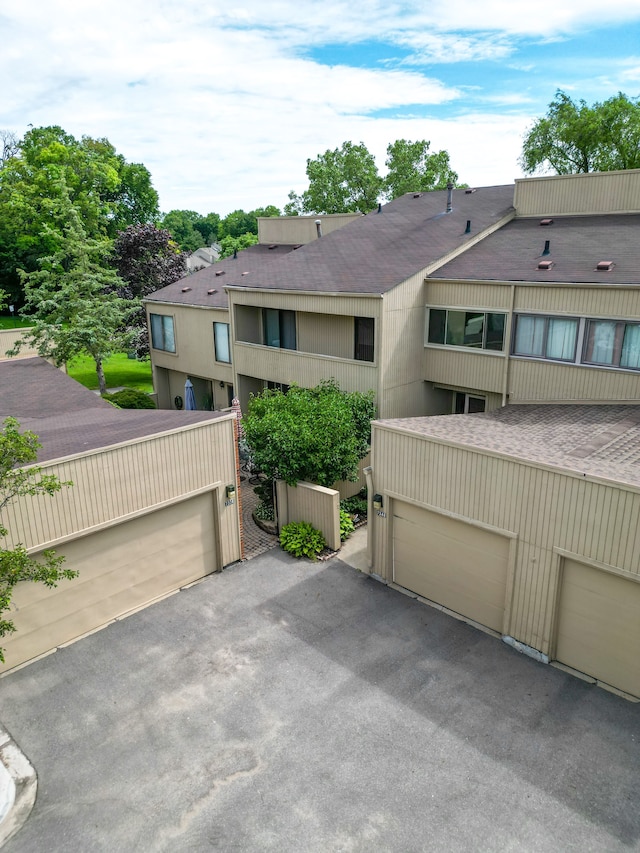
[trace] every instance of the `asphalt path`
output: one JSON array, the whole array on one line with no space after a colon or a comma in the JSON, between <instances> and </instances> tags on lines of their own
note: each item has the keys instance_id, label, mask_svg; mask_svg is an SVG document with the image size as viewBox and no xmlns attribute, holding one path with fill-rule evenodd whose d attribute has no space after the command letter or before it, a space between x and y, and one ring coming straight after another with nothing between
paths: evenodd
<instances>
[{"instance_id":1,"label":"asphalt path","mask_svg":"<svg viewBox=\"0 0 640 853\"><path fill-rule=\"evenodd\" d=\"M498 640L387 587L335 558L327 563L297 562L277 549L226 570L0 680L0 719L38 771L37 804L23 828L5 846L6 853L113 851L404 851L640 851L640 706L521 655Z\"/></svg>"}]
</instances>

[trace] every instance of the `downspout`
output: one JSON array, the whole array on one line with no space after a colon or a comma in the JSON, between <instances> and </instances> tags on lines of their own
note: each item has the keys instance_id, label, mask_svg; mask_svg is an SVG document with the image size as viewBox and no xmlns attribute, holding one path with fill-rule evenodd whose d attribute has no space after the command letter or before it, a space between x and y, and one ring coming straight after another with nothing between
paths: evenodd
<instances>
[{"instance_id":1,"label":"downspout","mask_svg":"<svg viewBox=\"0 0 640 853\"><path fill-rule=\"evenodd\" d=\"M376 523L373 518L372 511L373 506L372 499L374 493L373 484L373 470L371 466L367 466L363 470L366 480L368 500L368 514L371 519L372 523L367 525L367 563L370 571L373 571L374 564L373 559L374 550L373 549L373 543L374 533L373 528Z\"/></svg>"},{"instance_id":2,"label":"downspout","mask_svg":"<svg viewBox=\"0 0 640 853\"><path fill-rule=\"evenodd\" d=\"M507 402L509 386L510 358L511 338L515 300L515 284L510 284L510 303L505 332L506 351L503 375L502 406L506 406Z\"/></svg>"}]
</instances>

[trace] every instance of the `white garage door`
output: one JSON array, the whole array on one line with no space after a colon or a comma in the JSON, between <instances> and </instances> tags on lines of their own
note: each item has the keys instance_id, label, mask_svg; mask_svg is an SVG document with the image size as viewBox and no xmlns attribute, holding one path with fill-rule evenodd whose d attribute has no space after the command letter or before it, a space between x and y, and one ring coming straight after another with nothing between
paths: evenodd
<instances>
[{"instance_id":1,"label":"white garage door","mask_svg":"<svg viewBox=\"0 0 640 853\"><path fill-rule=\"evenodd\" d=\"M564 563L558 619L556 654L557 660L634 696L640 697L640 583L567 559Z\"/></svg>"},{"instance_id":2,"label":"white garage door","mask_svg":"<svg viewBox=\"0 0 640 853\"><path fill-rule=\"evenodd\" d=\"M78 579L61 582L55 590L31 583L19 584L12 599L15 609L10 616L18 630L3 640L6 663L3 669L8 669L73 639L217 569L217 551L215 533L213 494L207 493L68 543L57 549L57 553L66 555L65 565L80 572Z\"/></svg>"},{"instance_id":3,"label":"white garage door","mask_svg":"<svg viewBox=\"0 0 640 853\"><path fill-rule=\"evenodd\" d=\"M400 501L394 501L393 524L393 548L394 582L426 598L498 632L502 632L504 615L509 549L509 539L499 535Z\"/></svg>"}]
</instances>

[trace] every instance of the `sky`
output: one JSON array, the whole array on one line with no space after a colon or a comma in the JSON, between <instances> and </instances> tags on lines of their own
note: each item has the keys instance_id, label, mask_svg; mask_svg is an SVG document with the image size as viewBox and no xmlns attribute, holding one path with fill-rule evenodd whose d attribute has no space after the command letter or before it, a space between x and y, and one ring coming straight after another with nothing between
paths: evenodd
<instances>
[{"instance_id":1,"label":"sky","mask_svg":"<svg viewBox=\"0 0 640 853\"><path fill-rule=\"evenodd\" d=\"M523 175L518 160L525 131L546 110L557 89L592 104L622 92L634 97L640 95L640 0L451 0L323 0L251 0L220 3L207 0L12 0L0 0L1 74L0 127L21 136L32 126L59 125L75 136L106 137L129 162L144 162L160 195L161 210L190 209L202 214L285 204L289 191L306 189L306 161L349 140L369 147L383 175L387 145L397 139L429 139L432 151L446 149L460 180L474 187L508 183Z\"/></svg>"}]
</instances>

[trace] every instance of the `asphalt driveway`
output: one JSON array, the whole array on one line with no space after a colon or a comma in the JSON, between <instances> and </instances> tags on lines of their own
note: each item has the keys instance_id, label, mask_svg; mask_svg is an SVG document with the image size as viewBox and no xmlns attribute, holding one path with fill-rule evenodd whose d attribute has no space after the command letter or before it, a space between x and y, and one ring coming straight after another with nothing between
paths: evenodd
<instances>
[{"instance_id":1,"label":"asphalt driveway","mask_svg":"<svg viewBox=\"0 0 640 853\"><path fill-rule=\"evenodd\" d=\"M38 799L28 822L4 848L8 853L43 851L329 851L640 851L640 707L520 655L499 641L384 586L335 559L322 565L295 561L277 550L231 568L1 680L0 719L33 763L39 775Z\"/></svg>"}]
</instances>

